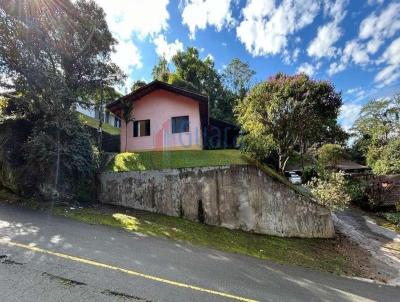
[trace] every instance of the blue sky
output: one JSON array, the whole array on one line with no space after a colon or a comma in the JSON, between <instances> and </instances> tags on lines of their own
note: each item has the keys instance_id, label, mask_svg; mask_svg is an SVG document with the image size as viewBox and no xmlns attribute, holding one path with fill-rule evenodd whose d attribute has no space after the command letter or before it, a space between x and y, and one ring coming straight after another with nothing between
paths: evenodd
<instances>
[{"instance_id":1,"label":"blue sky","mask_svg":"<svg viewBox=\"0 0 400 302\"><path fill-rule=\"evenodd\" d=\"M344 103L340 119L343 126L348 129L356 117L363 103L372 98L386 97L400 91L400 0L215 0L95 0L104 8L110 29L119 42L112 59L129 75L127 87L136 79L151 80L151 70L161 54L169 60L177 51L193 45L198 48L202 57L211 56L217 69L221 71L235 56L248 63L256 72L256 81L261 81L280 71L292 74L299 72L305 72L314 78L330 80L343 95Z\"/></svg>"}]
</instances>

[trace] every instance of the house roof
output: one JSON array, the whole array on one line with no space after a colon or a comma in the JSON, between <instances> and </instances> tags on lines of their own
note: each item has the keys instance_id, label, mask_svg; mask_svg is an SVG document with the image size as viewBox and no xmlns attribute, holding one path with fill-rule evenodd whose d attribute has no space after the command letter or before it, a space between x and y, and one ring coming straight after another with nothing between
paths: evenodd
<instances>
[{"instance_id":1,"label":"house roof","mask_svg":"<svg viewBox=\"0 0 400 302\"><path fill-rule=\"evenodd\" d=\"M343 171L350 170L366 170L370 168L368 167L349 160L344 160L339 162L333 166L335 168Z\"/></svg>"},{"instance_id":2,"label":"house roof","mask_svg":"<svg viewBox=\"0 0 400 302\"><path fill-rule=\"evenodd\" d=\"M168 84L162 81L154 80L148 84L143 86L128 94L112 102L107 105L107 109L119 117L121 117L121 102L125 100L135 101L159 89L164 90L183 96L190 98L199 102L200 113L200 117L202 125L208 125L209 121L208 102L208 97L202 94L184 89L183 88Z\"/></svg>"}]
</instances>

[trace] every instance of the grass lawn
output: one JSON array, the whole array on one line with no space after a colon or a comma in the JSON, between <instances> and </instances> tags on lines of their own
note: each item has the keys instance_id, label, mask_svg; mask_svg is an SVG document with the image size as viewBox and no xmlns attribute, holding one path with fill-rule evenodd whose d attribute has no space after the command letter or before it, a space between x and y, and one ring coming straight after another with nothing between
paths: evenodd
<instances>
[{"instance_id":1,"label":"grass lawn","mask_svg":"<svg viewBox=\"0 0 400 302\"><path fill-rule=\"evenodd\" d=\"M111 207L72 209L66 207L58 206L53 209L53 213L87 223L106 225L153 236L162 237L183 241L196 245L209 247L223 251L248 255L263 259L267 259L277 262L305 266L314 269L342 274L353 270L348 260L344 255L339 255L336 248L337 240L322 239L283 238L265 235L252 234L237 230L230 230L225 228L205 225L180 218L167 216L143 211Z\"/></svg>"},{"instance_id":2,"label":"grass lawn","mask_svg":"<svg viewBox=\"0 0 400 302\"><path fill-rule=\"evenodd\" d=\"M97 129L98 127L99 121L95 119L81 113L79 113L79 117L82 123L89 126ZM104 131L112 135L119 135L120 133L120 129L112 126L106 123L103 123L103 131Z\"/></svg>"},{"instance_id":3,"label":"grass lawn","mask_svg":"<svg viewBox=\"0 0 400 302\"><path fill-rule=\"evenodd\" d=\"M248 164L248 162L244 155L243 155L237 150L183 150L181 151L154 151L130 153L121 153L116 155L110 162L106 168L106 171L113 172L140 171L174 168L185 168L211 166L234 165Z\"/></svg>"}]
</instances>

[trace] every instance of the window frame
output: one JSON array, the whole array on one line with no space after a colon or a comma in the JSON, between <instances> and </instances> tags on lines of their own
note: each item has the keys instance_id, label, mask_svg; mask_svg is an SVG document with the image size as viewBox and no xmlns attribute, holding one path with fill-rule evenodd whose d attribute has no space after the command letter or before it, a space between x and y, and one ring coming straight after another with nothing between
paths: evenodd
<instances>
[{"instance_id":1,"label":"window frame","mask_svg":"<svg viewBox=\"0 0 400 302\"><path fill-rule=\"evenodd\" d=\"M171 133L174 134L185 133L189 133L190 131L190 119L189 115L185 115L183 116L179 116L171 117ZM181 119L179 118L187 118L187 128L183 129L183 131L177 131L176 122L177 119ZM175 120L175 125L174 123Z\"/></svg>"},{"instance_id":2,"label":"window frame","mask_svg":"<svg viewBox=\"0 0 400 302\"><path fill-rule=\"evenodd\" d=\"M134 138L141 137L146 137L151 136L151 123L150 119L145 119L141 120L137 120L133 121L133 136ZM144 135L140 135L141 129L141 123L144 123L145 130L144 131ZM147 129L146 122L148 122L148 132L146 131ZM137 131L135 131L136 125L138 125Z\"/></svg>"}]
</instances>

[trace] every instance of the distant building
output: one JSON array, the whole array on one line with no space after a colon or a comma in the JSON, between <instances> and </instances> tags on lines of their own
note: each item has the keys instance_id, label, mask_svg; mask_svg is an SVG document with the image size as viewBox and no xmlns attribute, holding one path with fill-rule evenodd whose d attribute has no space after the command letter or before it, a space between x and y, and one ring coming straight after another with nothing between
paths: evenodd
<instances>
[{"instance_id":1,"label":"distant building","mask_svg":"<svg viewBox=\"0 0 400 302\"><path fill-rule=\"evenodd\" d=\"M105 108L104 107L102 117L103 115L103 123L106 123L112 126L119 128L121 127L121 122L120 118L116 116L107 109ZM77 111L90 117L99 120L100 114L99 108L98 107L94 107L91 109L87 109L80 107L82 106L77 106Z\"/></svg>"},{"instance_id":2,"label":"distant building","mask_svg":"<svg viewBox=\"0 0 400 302\"><path fill-rule=\"evenodd\" d=\"M367 166L365 166L349 160L342 160L335 164L327 167L334 170L346 172L344 173L348 174L368 173L371 169Z\"/></svg>"}]
</instances>

